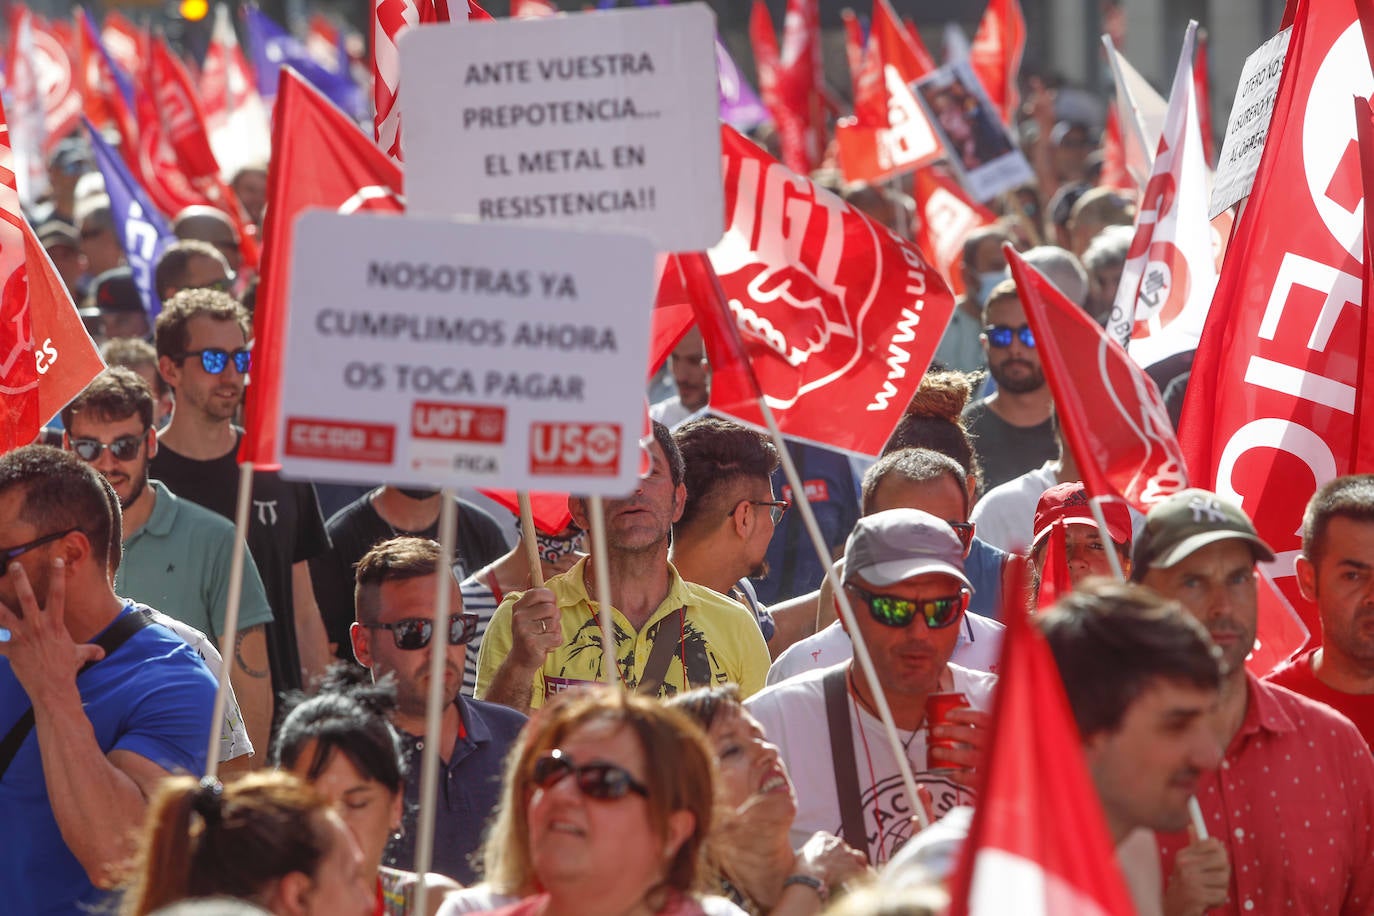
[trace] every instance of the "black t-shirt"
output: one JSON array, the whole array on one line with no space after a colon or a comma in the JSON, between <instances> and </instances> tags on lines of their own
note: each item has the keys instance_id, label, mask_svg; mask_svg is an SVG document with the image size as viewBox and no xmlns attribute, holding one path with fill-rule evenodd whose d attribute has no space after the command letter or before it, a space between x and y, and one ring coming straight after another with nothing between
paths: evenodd
<instances>
[{"instance_id":1,"label":"black t-shirt","mask_svg":"<svg viewBox=\"0 0 1374 916\"><path fill-rule=\"evenodd\" d=\"M403 531L388 524L372 507L373 490L346 506L329 519L327 526L332 547L309 564L316 598L323 615L329 640L337 644L336 653L341 660L354 660L348 629L355 618L354 592L356 563L376 544L395 537L412 535L438 540L438 521L421 531ZM457 499L457 524L454 566L459 581L505 554L508 550L500 525L487 511L465 500Z\"/></svg>"},{"instance_id":2,"label":"black t-shirt","mask_svg":"<svg viewBox=\"0 0 1374 916\"><path fill-rule=\"evenodd\" d=\"M982 469L984 493L996 486L1041 466L1047 461L1058 457L1058 446L1054 437L1052 421L1048 420L1034 426L1020 427L1008 423L988 408L986 400L980 400L965 408L963 419Z\"/></svg>"},{"instance_id":3,"label":"black t-shirt","mask_svg":"<svg viewBox=\"0 0 1374 916\"><path fill-rule=\"evenodd\" d=\"M328 550L329 543L312 483L284 481L277 472L254 470L247 544L260 573L274 617L266 635L274 689L277 693L302 687L301 666L294 622L292 568L295 563L308 560ZM234 521L239 475L236 446L218 459L192 460L161 444L150 465L150 476L163 482L174 493Z\"/></svg>"}]
</instances>

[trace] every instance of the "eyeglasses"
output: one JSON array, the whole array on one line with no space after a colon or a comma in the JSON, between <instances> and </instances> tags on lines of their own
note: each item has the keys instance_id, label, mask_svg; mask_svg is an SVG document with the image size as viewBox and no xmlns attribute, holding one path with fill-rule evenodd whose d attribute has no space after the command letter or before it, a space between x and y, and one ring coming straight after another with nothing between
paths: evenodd
<instances>
[{"instance_id":1,"label":"eyeglasses","mask_svg":"<svg viewBox=\"0 0 1374 916\"><path fill-rule=\"evenodd\" d=\"M423 649L429 645L433 630L433 620L420 618L409 618L393 623L378 623L364 624L365 628L387 630L391 631L395 647L400 650L411 651ZM467 645L475 636L478 618L476 613L465 613L449 616L448 643L452 646Z\"/></svg>"},{"instance_id":2,"label":"eyeglasses","mask_svg":"<svg viewBox=\"0 0 1374 916\"><path fill-rule=\"evenodd\" d=\"M946 520L947 524L952 528L966 550L968 549L974 536L975 528L973 524L966 522L961 522L953 520Z\"/></svg>"},{"instance_id":3,"label":"eyeglasses","mask_svg":"<svg viewBox=\"0 0 1374 916\"><path fill-rule=\"evenodd\" d=\"M928 628L933 630L945 628L956 622L966 603L969 590L961 589L957 595L921 600L904 599L895 596L874 594L851 584L845 585L865 602L875 620L884 625L895 628L901 628L910 625L918 612L922 615Z\"/></svg>"},{"instance_id":4,"label":"eyeglasses","mask_svg":"<svg viewBox=\"0 0 1374 916\"><path fill-rule=\"evenodd\" d=\"M74 438L70 440L71 449L83 460L90 463L97 461L104 450L108 449L115 459L122 461L130 461L137 457L143 446L147 433L146 428L141 434L120 436L107 444L92 438Z\"/></svg>"},{"instance_id":5,"label":"eyeglasses","mask_svg":"<svg viewBox=\"0 0 1374 916\"><path fill-rule=\"evenodd\" d=\"M204 370L209 374L216 375L223 373L227 367L231 355L236 371L240 374L246 374L251 370L252 354L250 349L240 348L230 351L218 347L184 352L179 355L178 359L183 360L188 357L198 356Z\"/></svg>"},{"instance_id":6,"label":"eyeglasses","mask_svg":"<svg viewBox=\"0 0 1374 916\"><path fill-rule=\"evenodd\" d=\"M786 511L791 506L788 500L779 499L766 501L752 500L745 500L748 504L756 506L765 506L770 507L770 513L771 519L774 524L778 524Z\"/></svg>"},{"instance_id":7,"label":"eyeglasses","mask_svg":"<svg viewBox=\"0 0 1374 916\"><path fill-rule=\"evenodd\" d=\"M609 763L592 763L579 766L563 751L556 749L537 758L531 772L531 781L536 787L548 790L568 776L574 776L580 792L589 798L606 801L621 799L629 792L634 792L646 798L650 797L648 789L623 768Z\"/></svg>"},{"instance_id":8,"label":"eyeglasses","mask_svg":"<svg viewBox=\"0 0 1374 916\"><path fill-rule=\"evenodd\" d=\"M983 329L990 346L999 349L1009 347L1012 343L1014 338L1019 339L1023 346L1034 349L1036 344L1033 332L1029 326L1024 324L1015 328L1004 325L997 325L987 326Z\"/></svg>"},{"instance_id":9,"label":"eyeglasses","mask_svg":"<svg viewBox=\"0 0 1374 916\"><path fill-rule=\"evenodd\" d=\"M75 531L82 530L78 525L64 530L48 534L21 545L0 550L0 556L3 560L0 564L0 577L7 571L9 563L26 553L45 544L56 541Z\"/></svg>"}]
</instances>

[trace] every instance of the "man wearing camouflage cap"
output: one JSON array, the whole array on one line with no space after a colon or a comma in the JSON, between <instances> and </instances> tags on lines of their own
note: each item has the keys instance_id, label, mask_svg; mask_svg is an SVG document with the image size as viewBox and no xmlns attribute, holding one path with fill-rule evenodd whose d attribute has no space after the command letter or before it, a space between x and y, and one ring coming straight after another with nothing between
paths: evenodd
<instances>
[{"instance_id":1,"label":"man wearing camouflage cap","mask_svg":"<svg viewBox=\"0 0 1374 916\"><path fill-rule=\"evenodd\" d=\"M1203 776L1196 793L1209 833L1223 841L1230 864L1229 877L1221 875L1208 898L1194 900L1179 912L1251 914L1286 912L1370 913L1374 901L1374 758L1357 730L1347 719L1325 706L1258 679L1245 669L1245 660L1255 643L1258 613L1257 562L1274 560L1273 551L1258 535L1246 514L1237 506L1208 491L1189 488L1153 506L1135 545L1131 578L1180 603L1205 626L1222 651L1224 675L1214 726L1225 751L1220 768ZM1187 835L1159 834L1162 875L1204 866L1192 858Z\"/></svg>"}]
</instances>

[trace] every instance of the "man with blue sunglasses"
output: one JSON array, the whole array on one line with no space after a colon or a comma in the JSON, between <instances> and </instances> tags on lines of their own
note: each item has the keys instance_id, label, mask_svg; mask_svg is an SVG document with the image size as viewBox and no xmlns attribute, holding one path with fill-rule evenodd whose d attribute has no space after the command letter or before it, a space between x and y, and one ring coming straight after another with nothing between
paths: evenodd
<instances>
[{"instance_id":1,"label":"man with blue sunglasses","mask_svg":"<svg viewBox=\"0 0 1374 916\"><path fill-rule=\"evenodd\" d=\"M156 323L155 336L159 372L176 394L172 419L158 437L158 447L151 460L150 473L174 494L234 520L239 474L236 455L242 432L233 422L241 406L252 363L249 315L238 302L222 291L204 288L184 290L166 301ZM266 637L273 688L277 694L301 687L306 677L324 672L330 660L325 628L312 590L308 560L325 552L330 545L312 484L284 481L277 473L258 470L254 475L247 542L262 579L273 614Z\"/></svg>"},{"instance_id":2,"label":"man with blue sunglasses","mask_svg":"<svg viewBox=\"0 0 1374 916\"><path fill-rule=\"evenodd\" d=\"M1006 280L994 288L984 306L982 342L990 373L997 386L992 394L969 405L962 417L971 436L983 471L983 486L985 491L1039 466L1058 455L1050 415L1053 402L1032 331L1029 326L1013 280Z\"/></svg>"}]
</instances>

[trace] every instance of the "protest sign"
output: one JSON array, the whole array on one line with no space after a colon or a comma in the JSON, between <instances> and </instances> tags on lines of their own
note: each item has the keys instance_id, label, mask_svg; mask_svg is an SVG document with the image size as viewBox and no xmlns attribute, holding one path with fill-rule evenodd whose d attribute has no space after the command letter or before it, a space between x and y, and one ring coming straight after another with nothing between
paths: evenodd
<instances>
[{"instance_id":1,"label":"protest sign","mask_svg":"<svg viewBox=\"0 0 1374 916\"><path fill-rule=\"evenodd\" d=\"M654 290L653 244L641 235L482 225L449 220L311 211L297 220L281 387L280 441L283 474L318 480L510 487L619 496L633 489L639 467L638 439L643 417L643 380Z\"/></svg>"},{"instance_id":2,"label":"protest sign","mask_svg":"<svg viewBox=\"0 0 1374 916\"><path fill-rule=\"evenodd\" d=\"M1208 217L1213 218L1248 195L1257 171L1267 135L1292 30L1287 27L1264 43L1247 58L1241 73L1216 170Z\"/></svg>"},{"instance_id":3,"label":"protest sign","mask_svg":"<svg viewBox=\"0 0 1374 916\"><path fill-rule=\"evenodd\" d=\"M1034 180L1034 174L1007 127L999 121L997 109L990 100L967 59L937 69L916 83L916 94L926 111L931 125L943 144L949 160L972 195L980 201L987 201L999 194Z\"/></svg>"},{"instance_id":4,"label":"protest sign","mask_svg":"<svg viewBox=\"0 0 1374 916\"><path fill-rule=\"evenodd\" d=\"M406 190L411 212L439 215L469 215L485 222L556 223L642 229L652 235L661 250L703 250L721 239L724 214L718 122L719 109L714 16L703 3L687 4L530 20L422 26L404 32L399 43L409 119L405 136Z\"/></svg>"}]
</instances>

